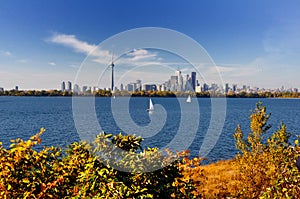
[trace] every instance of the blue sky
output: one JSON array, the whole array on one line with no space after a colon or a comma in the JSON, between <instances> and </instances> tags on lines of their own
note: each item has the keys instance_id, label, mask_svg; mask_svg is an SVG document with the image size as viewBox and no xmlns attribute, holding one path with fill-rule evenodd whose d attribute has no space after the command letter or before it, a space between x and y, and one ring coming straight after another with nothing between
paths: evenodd
<instances>
[{"instance_id":1,"label":"blue sky","mask_svg":"<svg viewBox=\"0 0 300 199\"><path fill-rule=\"evenodd\" d=\"M113 1L73 1L69 0L35 1L8 0L0 2L0 87L10 89L17 85L22 89L44 89L59 88L61 81L74 80L80 65L95 47L104 40L118 33L131 29L145 27L161 27L171 29L182 33L192 38L205 48L218 67L224 82L235 83L268 88L285 87L300 87L300 82L298 76L300 61L299 55L300 51L300 1L260 1L256 0L242 1L235 0L221 1L161 1L157 0L149 1ZM169 54L153 50L141 50L137 52L132 49L135 53L127 55L127 57L134 56L132 60L142 59L146 62L153 61L165 60L169 63L179 59ZM164 71L163 76L159 68L151 67L152 71L151 75L141 75L145 80L154 82L165 81L164 77L172 75L172 71ZM111 54L111 49L102 49L108 58ZM134 76L128 76L124 81L135 81ZM179 67L185 71L184 63L177 67L174 63L173 68ZM149 67L143 69L149 74ZM205 78L210 84L210 76ZM120 74L125 72L119 69ZM119 68L123 65L120 61Z\"/></svg>"}]
</instances>

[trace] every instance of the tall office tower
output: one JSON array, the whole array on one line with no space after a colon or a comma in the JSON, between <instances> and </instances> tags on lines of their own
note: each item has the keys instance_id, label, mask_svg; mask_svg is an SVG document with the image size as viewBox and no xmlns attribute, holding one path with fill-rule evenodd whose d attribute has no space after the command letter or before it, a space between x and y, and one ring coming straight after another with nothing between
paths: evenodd
<instances>
[{"instance_id":1,"label":"tall office tower","mask_svg":"<svg viewBox=\"0 0 300 199\"><path fill-rule=\"evenodd\" d=\"M73 90L74 93L79 93L80 92L80 88L78 84L75 84Z\"/></svg>"},{"instance_id":2,"label":"tall office tower","mask_svg":"<svg viewBox=\"0 0 300 199\"><path fill-rule=\"evenodd\" d=\"M227 93L228 93L229 89L229 84L227 82L224 87L224 92Z\"/></svg>"},{"instance_id":3,"label":"tall office tower","mask_svg":"<svg viewBox=\"0 0 300 199\"><path fill-rule=\"evenodd\" d=\"M184 90L186 91L189 91L190 89L189 75L187 73L184 80L184 84L183 82L184 86Z\"/></svg>"},{"instance_id":4,"label":"tall office tower","mask_svg":"<svg viewBox=\"0 0 300 199\"><path fill-rule=\"evenodd\" d=\"M160 84L156 84L157 91L161 91L161 89L162 85Z\"/></svg>"},{"instance_id":5,"label":"tall office tower","mask_svg":"<svg viewBox=\"0 0 300 199\"><path fill-rule=\"evenodd\" d=\"M166 91L167 90L166 85L164 82L161 86L161 91Z\"/></svg>"},{"instance_id":6,"label":"tall office tower","mask_svg":"<svg viewBox=\"0 0 300 199\"><path fill-rule=\"evenodd\" d=\"M203 85L203 91L205 92L209 90L209 86L205 83Z\"/></svg>"},{"instance_id":7,"label":"tall office tower","mask_svg":"<svg viewBox=\"0 0 300 199\"><path fill-rule=\"evenodd\" d=\"M218 90L218 85L216 83L212 83L211 86L211 90L216 91Z\"/></svg>"},{"instance_id":8,"label":"tall office tower","mask_svg":"<svg viewBox=\"0 0 300 199\"><path fill-rule=\"evenodd\" d=\"M63 93L66 89L65 88L65 83L64 80L61 84L61 90Z\"/></svg>"},{"instance_id":9,"label":"tall office tower","mask_svg":"<svg viewBox=\"0 0 300 199\"><path fill-rule=\"evenodd\" d=\"M178 83L178 76L171 76L170 82L171 80L170 84L171 82L170 89L172 91L176 91L176 90Z\"/></svg>"},{"instance_id":10,"label":"tall office tower","mask_svg":"<svg viewBox=\"0 0 300 199\"><path fill-rule=\"evenodd\" d=\"M82 88L82 92L86 92L88 88L87 86L83 86Z\"/></svg>"},{"instance_id":11,"label":"tall office tower","mask_svg":"<svg viewBox=\"0 0 300 199\"><path fill-rule=\"evenodd\" d=\"M137 91L141 91L142 87L142 85L141 80L136 80L136 89Z\"/></svg>"},{"instance_id":12,"label":"tall office tower","mask_svg":"<svg viewBox=\"0 0 300 199\"><path fill-rule=\"evenodd\" d=\"M176 73L178 81L177 90L178 91L183 91L183 79L181 73L181 71L179 70L177 70Z\"/></svg>"},{"instance_id":13,"label":"tall office tower","mask_svg":"<svg viewBox=\"0 0 300 199\"><path fill-rule=\"evenodd\" d=\"M67 88L68 91L72 91L72 84L69 80L67 83L68 87Z\"/></svg>"},{"instance_id":14,"label":"tall office tower","mask_svg":"<svg viewBox=\"0 0 300 199\"><path fill-rule=\"evenodd\" d=\"M121 82L120 89L120 91L123 91L124 90L124 86Z\"/></svg>"},{"instance_id":15,"label":"tall office tower","mask_svg":"<svg viewBox=\"0 0 300 199\"><path fill-rule=\"evenodd\" d=\"M170 91L171 89L171 80L169 78L169 80L165 82L166 90Z\"/></svg>"},{"instance_id":16,"label":"tall office tower","mask_svg":"<svg viewBox=\"0 0 300 199\"><path fill-rule=\"evenodd\" d=\"M245 91L247 90L247 86L245 85L244 84L242 88L244 92Z\"/></svg>"},{"instance_id":17,"label":"tall office tower","mask_svg":"<svg viewBox=\"0 0 300 199\"><path fill-rule=\"evenodd\" d=\"M232 87L233 92L236 92L237 90L237 84L233 84Z\"/></svg>"},{"instance_id":18,"label":"tall office tower","mask_svg":"<svg viewBox=\"0 0 300 199\"><path fill-rule=\"evenodd\" d=\"M191 84L193 91L195 91L196 85L196 72L192 72L191 75Z\"/></svg>"}]
</instances>

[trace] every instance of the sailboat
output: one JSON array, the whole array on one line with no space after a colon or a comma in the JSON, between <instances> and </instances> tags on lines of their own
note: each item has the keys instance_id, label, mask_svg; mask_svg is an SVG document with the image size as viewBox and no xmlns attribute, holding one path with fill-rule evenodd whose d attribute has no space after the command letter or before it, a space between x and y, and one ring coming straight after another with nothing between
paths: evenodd
<instances>
[{"instance_id":1,"label":"sailboat","mask_svg":"<svg viewBox=\"0 0 300 199\"><path fill-rule=\"evenodd\" d=\"M151 112L154 111L154 107L151 99L150 98L149 105L149 109L146 109L147 112Z\"/></svg>"},{"instance_id":2,"label":"sailboat","mask_svg":"<svg viewBox=\"0 0 300 199\"><path fill-rule=\"evenodd\" d=\"M186 101L187 103L191 103L191 96L189 95Z\"/></svg>"}]
</instances>

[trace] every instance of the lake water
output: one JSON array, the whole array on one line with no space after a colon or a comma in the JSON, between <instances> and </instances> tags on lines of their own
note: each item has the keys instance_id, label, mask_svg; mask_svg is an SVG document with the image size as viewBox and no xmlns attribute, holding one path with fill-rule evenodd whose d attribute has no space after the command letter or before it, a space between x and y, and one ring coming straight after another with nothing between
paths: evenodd
<instances>
[{"instance_id":1,"label":"lake water","mask_svg":"<svg viewBox=\"0 0 300 199\"><path fill-rule=\"evenodd\" d=\"M210 126L211 116L212 112L217 110L212 110L212 106L211 99L207 98L191 99L194 103L196 99L198 103L197 109L185 107L183 112L182 110L185 99L167 98L152 98L154 104L156 109L152 116L144 110L148 109L149 98L139 98L118 98L114 99L106 98L95 98L95 111L98 122L104 132L113 133L126 132L146 136L143 146L156 146L162 148L174 142L173 146L185 146L187 142L192 156L198 156L200 148L209 128L214 132L214 126ZM42 146L48 146L52 145L64 147L75 141L79 141L84 132L77 133L73 116L72 107L72 97L0 97L0 139L5 147L8 147L11 139L21 138L26 139L38 132L41 127L46 128L46 132L42 135ZM300 99L226 99L226 100L226 115L224 125L215 145L207 156L209 161L213 161L232 158L237 152L235 148L233 136L234 130L240 123L245 133L249 132L249 116L256 103L260 101L267 106L267 112L272 113L269 123L273 126L269 132L269 135L277 129L282 121L287 125L287 130L299 134L300 130L298 123L300 120ZM81 116L82 124L88 132L90 123L84 123L90 119ZM117 104L117 109L111 110L112 104ZM181 130L188 131L184 133L177 133ZM129 107L125 102L129 100ZM199 124L197 129L195 124Z\"/></svg>"}]
</instances>

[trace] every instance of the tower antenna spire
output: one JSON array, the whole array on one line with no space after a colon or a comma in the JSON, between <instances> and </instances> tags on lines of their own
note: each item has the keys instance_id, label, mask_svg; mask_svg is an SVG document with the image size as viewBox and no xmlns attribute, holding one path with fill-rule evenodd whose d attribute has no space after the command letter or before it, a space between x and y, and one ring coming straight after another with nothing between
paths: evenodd
<instances>
[{"instance_id":1,"label":"tower antenna spire","mask_svg":"<svg viewBox=\"0 0 300 199\"><path fill-rule=\"evenodd\" d=\"M112 51L111 69L111 90L113 93L114 89L114 54Z\"/></svg>"}]
</instances>

